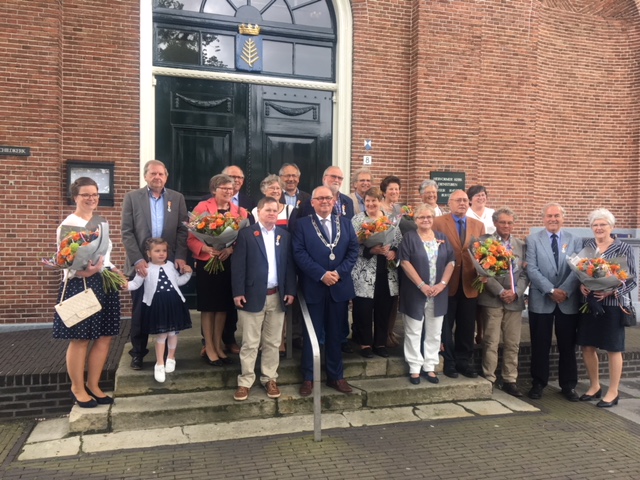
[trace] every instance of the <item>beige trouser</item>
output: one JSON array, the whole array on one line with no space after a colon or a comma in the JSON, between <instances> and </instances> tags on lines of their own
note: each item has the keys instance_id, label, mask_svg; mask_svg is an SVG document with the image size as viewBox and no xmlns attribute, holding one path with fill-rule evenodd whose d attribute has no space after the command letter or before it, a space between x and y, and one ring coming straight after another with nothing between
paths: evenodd
<instances>
[{"instance_id":1,"label":"beige trouser","mask_svg":"<svg viewBox=\"0 0 640 480\"><path fill-rule=\"evenodd\" d=\"M242 329L242 343L240 353L241 373L238 377L238 386L251 388L256 379L255 365L259 349L261 346L261 371L260 382L264 384L271 380L277 379L277 371L279 364L279 347L281 342L284 319L284 313L280 304L279 293L267 295L264 309L259 312L248 312L238 309L238 320Z\"/></svg>"},{"instance_id":2,"label":"beige trouser","mask_svg":"<svg viewBox=\"0 0 640 480\"><path fill-rule=\"evenodd\" d=\"M503 352L503 364L502 373L503 381L509 383L515 383L518 375L518 355L521 332L522 316L522 311L509 311L503 308L481 307L484 311L485 321L483 343L483 352L482 367L485 378L493 382L497 381L495 373L498 362L498 349L502 332Z\"/></svg>"}]
</instances>

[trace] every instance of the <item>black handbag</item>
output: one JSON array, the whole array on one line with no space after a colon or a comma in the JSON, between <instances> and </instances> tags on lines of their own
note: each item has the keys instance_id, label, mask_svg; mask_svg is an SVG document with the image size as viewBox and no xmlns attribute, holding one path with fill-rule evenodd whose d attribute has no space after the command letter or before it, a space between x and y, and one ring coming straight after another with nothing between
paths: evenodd
<instances>
[{"instance_id":1,"label":"black handbag","mask_svg":"<svg viewBox=\"0 0 640 480\"><path fill-rule=\"evenodd\" d=\"M624 327L631 327L637 325L637 319L636 312L631 299L631 297L629 294L629 305L627 306L620 304L620 300L618 299L619 306L622 312L621 322Z\"/></svg>"}]
</instances>

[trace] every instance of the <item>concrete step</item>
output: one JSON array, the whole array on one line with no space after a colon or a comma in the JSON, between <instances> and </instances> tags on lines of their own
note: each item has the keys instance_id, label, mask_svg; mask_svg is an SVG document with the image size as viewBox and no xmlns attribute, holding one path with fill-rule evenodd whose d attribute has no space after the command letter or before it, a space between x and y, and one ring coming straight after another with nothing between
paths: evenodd
<instances>
[{"instance_id":1,"label":"concrete step","mask_svg":"<svg viewBox=\"0 0 640 480\"><path fill-rule=\"evenodd\" d=\"M274 400L267 397L263 388L257 385L252 388L248 400L241 402L233 400L233 389L147 395L130 397L119 397L110 410L110 429L115 432L131 430L235 421L253 418L267 418L292 415L309 414L313 413L313 397L301 398L298 392L299 385L281 385L281 397ZM348 411L360 411L380 408L419 405L457 401L491 399L492 385L484 379L449 379L443 376L439 384L434 385L424 381L418 386L410 384L406 376L385 378L363 378L350 381L355 391L350 395L345 395L325 386L321 387L323 412L338 413ZM88 418L84 418L82 429L98 431L100 426L91 427L87 426ZM71 431L76 431L73 424L70 418Z\"/></svg>"},{"instance_id":2,"label":"concrete step","mask_svg":"<svg viewBox=\"0 0 640 480\"><path fill-rule=\"evenodd\" d=\"M161 384L155 381L153 375L153 363L155 359L152 353L146 357L143 370L136 371L129 368L130 356L126 354L122 356L116 374L115 387L117 398L141 395L174 393L224 389L235 389L237 385L237 377L240 372L239 358L236 354L230 356L237 363L222 367L209 366L199 355L201 344L199 338L186 338L181 340L178 347L176 372L167 375L166 381ZM396 349L391 357L387 358L376 357L366 360L357 353L343 355L345 378L349 380L357 379L407 375L408 369L402 355L401 349ZM300 350L294 350L293 359L281 359L278 371L278 385L300 384L302 380L300 369ZM256 363L256 372L259 379L260 356ZM125 352L130 348L125 347Z\"/></svg>"}]
</instances>

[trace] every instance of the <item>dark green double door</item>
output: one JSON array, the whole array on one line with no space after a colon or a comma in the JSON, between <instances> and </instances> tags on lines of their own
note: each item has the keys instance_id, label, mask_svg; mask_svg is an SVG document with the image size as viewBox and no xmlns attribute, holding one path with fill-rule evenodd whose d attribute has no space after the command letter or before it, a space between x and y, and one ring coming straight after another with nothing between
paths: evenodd
<instances>
[{"instance_id":1,"label":"dark green double door","mask_svg":"<svg viewBox=\"0 0 640 480\"><path fill-rule=\"evenodd\" d=\"M156 157L167 165L170 172L168 186L183 193L191 210L208 191L208 180L228 165L239 165L245 172L245 192L258 200L261 196L259 186L262 179L270 173L277 173L282 163L296 163L302 171L300 189L309 191L320 183L323 170L331 164L332 138L332 92L172 77L157 77L156 92Z\"/></svg>"}]
</instances>

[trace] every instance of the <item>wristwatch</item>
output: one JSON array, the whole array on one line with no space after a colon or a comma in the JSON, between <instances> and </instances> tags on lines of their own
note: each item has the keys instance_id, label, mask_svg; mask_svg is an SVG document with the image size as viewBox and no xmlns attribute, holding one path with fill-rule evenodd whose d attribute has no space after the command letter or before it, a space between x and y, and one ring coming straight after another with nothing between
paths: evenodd
<instances>
[{"instance_id":1,"label":"wristwatch","mask_svg":"<svg viewBox=\"0 0 640 480\"><path fill-rule=\"evenodd\" d=\"M440 283L446 286L447 284L447 282L443 280L440 282Z\"/></svg>"},{"instance_id":2,"label":"wristwatch","mask_svg":"<svg viewBox=\"0 0 640 480\"><path fill-rule=\"evenodd\" d=\"M552 288L549 293L552 295L553 295L553 294L555 290L556 289Z\"/></svg>"}]
</instances>

